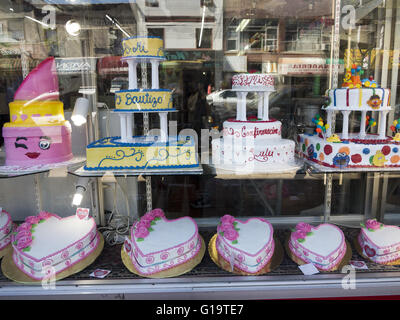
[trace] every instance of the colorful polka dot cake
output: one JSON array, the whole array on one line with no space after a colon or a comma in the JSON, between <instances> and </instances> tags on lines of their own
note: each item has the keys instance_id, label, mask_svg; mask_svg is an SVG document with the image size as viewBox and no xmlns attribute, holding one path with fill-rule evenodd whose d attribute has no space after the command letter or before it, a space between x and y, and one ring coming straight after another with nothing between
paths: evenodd
<instances>
[{"instance_id":1,"label":"colorful polka dot cake","mask_svg":"<svg viewBox=\"0 0 400 320\"><path fill-rule=\"evenodd\" d=\"M371 81L357 81L357 83L344 83L342 88L328 90L326 95L327 103L323 108L326 112L326 125L323 118L318 115L312 120L316 127L314 134L300 134L297 139L298 145L297 151L310 164L322 169L327 168L338 170L366 169L375 168L379 169L386 168L395 169L400 167L400 136L391 137L386 135L387 127L386 123L388 114L391 109L390 104L390 90L378 87L376 83L371 88ZM359 132L349 132L349 120L351 112L361 118ZM332 124L338 112L342 113L342 133L335 133ZM396 130L398 120L395 120L394 125L390 126L392 131ZM374 112L378 113L379 124L372 116ZM359 73L359 68L354 66L351 73ZM379 130L375 133L375 127Z\"/></svg>"}]
</instances>

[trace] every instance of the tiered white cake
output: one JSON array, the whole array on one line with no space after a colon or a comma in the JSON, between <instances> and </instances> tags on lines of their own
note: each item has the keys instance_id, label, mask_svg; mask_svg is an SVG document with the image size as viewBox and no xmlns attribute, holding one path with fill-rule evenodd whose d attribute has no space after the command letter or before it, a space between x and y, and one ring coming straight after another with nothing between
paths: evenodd
<instances>
[{"instance_id":1,"label":"tiered white cake","mask_svg":"<svg viewBox=\"0 0 400 320\"><path fill-rule=\"evenodd\" d=\"M212 161L215 166L225 169L238 171L251 172L255 172L278 171L288 169L292 169L295 164L295 142L287 139L282 139L281 134L282 122L273 119L269 119L269 94L274 91L274 80L272 76L267 74L240 74L234 76L232 80L232 90L237 92L237 114L236 119L228 119L223 124L223 137L212 141ZM247 118L246 113L246 94L251 91L257 92L258 98L258 113L257 118Z\"/></svg>"}]
</instances>

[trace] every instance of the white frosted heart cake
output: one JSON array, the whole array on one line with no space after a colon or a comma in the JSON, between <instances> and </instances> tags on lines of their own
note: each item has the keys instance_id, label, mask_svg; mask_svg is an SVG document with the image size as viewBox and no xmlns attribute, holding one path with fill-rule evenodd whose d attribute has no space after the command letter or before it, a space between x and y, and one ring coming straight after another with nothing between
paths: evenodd
<instances>
[{"instance_id":1,"label":"white frosted heart cake","mask_svg":"<svg viewBox=\"0 0 400 320\"><path fill-rule=\"evenodd\" d=\"M298 224L297 223L295 230L293 230L290 236L288 245L291 253L302 262L314 264L317 269L324 271L334 270L339 265L346 253L347 248L343 232L335 225L325 223L315 227L303 222Z\"/></svg>"},{"instance_id":2,"label":"white frosted heart cake","mask_svg":"<svg viewBox=\"0 0 400 320\"><path fill-rule=\"evenodd\" d=\"M35 280L41 280L47 277L51 274L57 274L73 266L89 256L99 245L100 239L95 222L93 218L81 219L75 215L64 218L58 216L47 212L42 212L37 216L30 216L25 219L25 222L19 225L12 237L13 253L13 260L16 266L23 272L31 278Z\"/></svg>"},{"instance_id":3,"label":"white frosted heart cake","mask_svg":"<svg viewBox=\"0 0 400 320\"><path fill-rule=\"evenodd\" d=\"M267 220L260 218L251 218L245 221L239 220L230 215L226 215L222 217L217 229L216 247L219 258L223 259L232 266L246 273L255 274L261 271L271 260L274 253L275 245L273 237L273 227Z\"/></svg>"},{"instance_id":4,"label":"white frosted heart cake","mask_svg":"<svg viewBox=\"0 0 400 320\"><path fill-rule=\"evenodd\" d=\"M11 243L12 231L13 231L14 225L11 218L9 213L1 208L0 217L0 251L4 249Z\"/></svg>"},{"instance_id":5,"label":"white frosted heart cake","mask_svg":"<svg viewBox=\"0 0 400 320\"><path fill-rule=\"evenodd\" d=\"M362 254L378 264L388 264L399 259L400 259L400 229L398 226L390 225L385 225L379 222L375 219L369 219L365 224L361 224L362 228L358 236L358 242L362 251Z\"/></svg>"},{"instance_id":6,"label":"white frosted heart cake","mask_svg":"<svg viewBox=\"0 0 400 320\"><path fill-rule=\"evenodd\" d=\"M195 258L199 253L202 246L202 240L199 234L197 225L193 219L189 217L182 217L177 219L171 220L166 219L164 212L160 209L154 209L143 216L137 221L133 225L130 232L130 237L125 240L124 247L124 251L129 257L134 267L141 275L146 276L154 275L160 272L175 268Z\"/></svg>"}]
</instances>

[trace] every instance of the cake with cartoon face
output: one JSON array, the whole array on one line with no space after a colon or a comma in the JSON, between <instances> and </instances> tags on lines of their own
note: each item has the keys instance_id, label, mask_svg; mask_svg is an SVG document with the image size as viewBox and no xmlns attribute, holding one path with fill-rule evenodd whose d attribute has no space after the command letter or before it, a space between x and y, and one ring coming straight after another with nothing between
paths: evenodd
<instances>
[{"instance_id":1,"label":"cake with cartoon face","mask_svg":"<svg viewBox=\"0 0 400 320\"><path fill-rule=\"evenodd\" d=\"M14 101L9 104L10 114L10 121L4 125L3 130L6 158L6 166L32 166L40 164L49 164L67 161L73 158L71 143L71 124L64 119L63 103L57 99L59 95L58 88L58 81L54 58L48 58L38 65L25 79L15 94Z\"/></svg>"},{"instance_id":2,"label":"cake with cartoon face","mask_svg":"<svg viewBox=\"0 0 400 320\"><path fill-rule=\"evenodd\" d=\"M385 225L379 222L375 219L368 219L365 224L361 224L361 230L357 239L364 256L377 263L382 264L390 264L390 263L400 259L400 229L398 226L390 225Z\"/></svg>"},{"instance_id":3,"label":"cake with cartoon face","mask_svg":"<svg viewBox=\"0 0 400 320\"><path fill-rule=\"evenodd\" d=\"M357 169L393 169L400 168L400 142L397 136L392 137L386 134L387 128L387 117L390 110L390 89L379 87L372 77L360 80L361 68L353 65L352 69L347 70L345 79L341 88L331 89L326 92L326 103L323 109L326 113L326 124L321 116L317 115L313 120L316 127L314 133L300 134L297 139L298 145L297 152L310 164L322 170L326 168L342 171ZM361 119L358 132L350 132L349 127L350 114L354 114ZM342 133L334 132L332 125L338 112L342 114ZM389 128L394 132L400 129L397 119ZM376 117L377 121L372 117L376 113L380 113Z\"/></svg>"},{"instance_id":4,"label":"cake with cartoon face","mask_svg":"<svg viewBox=\"0 0 400 320\"><path fill-rule=\"evenodd\" d=\"M267 220L260 218L251 218L245 221L237 219L230 215L224 215L221 219L217 227L216 250L217 250L219 259L223 259L226 263L230 265L238 270L250 274L256 274L262 271L270 262L274 253L275 245L273 234L273 227Z\"/></svg>"}]
</instances>

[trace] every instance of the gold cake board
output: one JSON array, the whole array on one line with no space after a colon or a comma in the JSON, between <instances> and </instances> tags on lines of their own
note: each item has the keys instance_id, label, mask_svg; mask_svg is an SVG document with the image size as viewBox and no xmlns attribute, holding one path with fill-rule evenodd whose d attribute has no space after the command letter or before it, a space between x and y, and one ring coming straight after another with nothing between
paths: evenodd
<instances>
[{"instance_id":1,"label":"gold cake board","mask_svg":"<svg viewBox=\"0 0 400 320\"><path fill-rule=\"evenodd\" d=\"M202 243L201 247L197 255L188 261L173 268L148 275L141 274L135 267L131 260L129 255L125 251L122 245L121 252L121 257L124 264L129 271L133 273L142 277L151 278L163 278L176 277L186 273L190 271L199 264L202 260L205 253L205 244L203 238L200 236Z\"/></svg>"},{"instance_id":2,"label":"gold cake board","mask_svg":"<svg viewBox=\"0 0 400 320\"><path fill-rule=\"evenodd\" d=\"M4 257L1 264L1 268L4 275L11 280L23 284L33 284L31 285L42 284L42 280L36 280L31 278L26 274L19 269L15 264L12 257L12 250L9 254ZM94 262L101 253L103 249L104 245L104 239L101 233L98 233L99 237L99 242L97 247L91 254L81 261L69 268L55 275L55 280L57 281L79 272L83 270Z\"/></svg>"},{"instance_id":3,"label":"gold cake board","mask_svg":"<svg viewBox=\"0 0 400 320\"><path fill-rule=\"evenodd\" d=\"M324 272L330 272L338 270L349 264L350 261L352 256L352 250L349 242L346 239L346 252L341 261L341 262L331 269L329 270L323 270L319 268L318 268L316 264L315 266L319 271ZM290 237L289 236L285 242L285 249L288 255L293 261L299 265L302 265L310 263L303 260L294 255L291 251L289 247L289 245Z\"/></svg>"},{"instance_id":4,"label":"gold cake board","mask_svg":"<svg viewBox=\"0 0 400 320\"><path fill-rule=\"evenodd\" d=\"M275 245L274 252L269 263L264 266L261 270L256 273L247 273L234 267L233 271L230 264L230 263L223 258L218 253L216 246L216 242L217 234L215 234L211 239L208 245L208 250L211 258L215 264L225 271L233 273L237 275L249 276L262 275L267 273L278 267L281 263L283 259L283 248L281 244L278 239L274 236L274 241Z\"/></svg>"},{"instance_id":5,"label":"gold cake board","mask_svg":"<svg viewBox=\"0 0 400 320\"><path fill-rule=\"evenodd\" d=\"M396 260L386 263L379 263L374 261L367 256L363 254L363 251L358 241L358 237L355 237L353 240L354 247L355 247L357 252L364 258L369 261L377 264L393 266L400 265L400 258Z\"/></svg>"},{"instance_id":6,"label":"gold cake board","mask_svg":"<svg viewBox=\"0 0 400 320\"><path fill-rule=\"evenodd\" d=\"M11 253L12 253L13 249L12 251L12 247L11 243L9 244L4 248L1 250L0 251L0 258L4 257Z\"/></svg>"}]
</instances>

